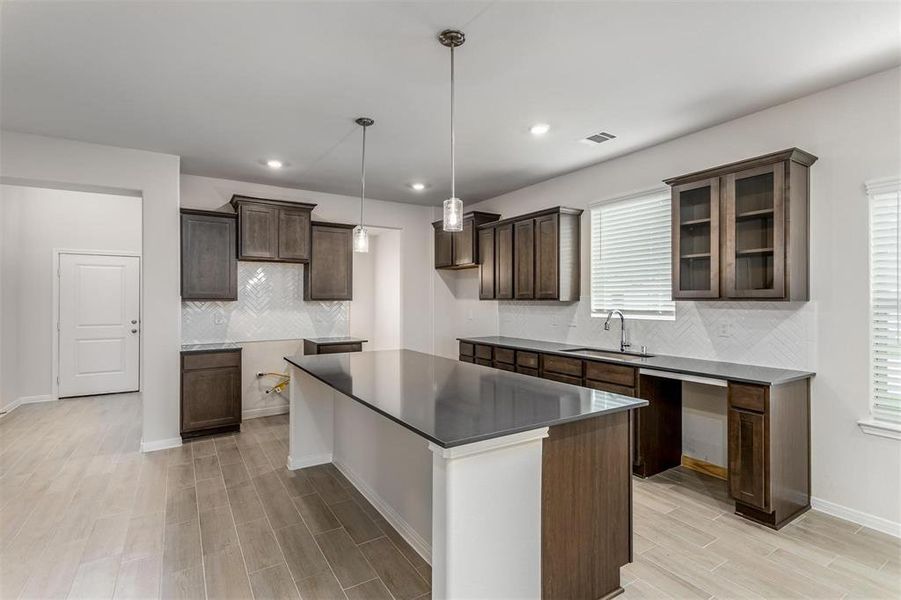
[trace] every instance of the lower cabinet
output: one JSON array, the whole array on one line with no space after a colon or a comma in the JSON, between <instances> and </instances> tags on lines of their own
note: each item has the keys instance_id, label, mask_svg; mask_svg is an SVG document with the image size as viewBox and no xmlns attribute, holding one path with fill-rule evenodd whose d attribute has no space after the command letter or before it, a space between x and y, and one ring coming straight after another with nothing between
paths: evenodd
<instances>
[{"instance_id":1,"label":"lower cabinet","mask_svg":"<svg viewBox=\"0 0 901 600\"><path fill-rule=\"evenodd\" d=\"M313 338L311 339L304 339L303 347L304 355L313 355L343 353L354 352L362 352L362 345L369 340L346 338Z\"/></svg>"},{"instance_id":2,"label":"lower cabinet","mask_svg":"<svg viewBox=\"0 0 901 600\"><path fill-rule=\"evenodd\" d=\"M766 415L733 408L729 408L728 416L729 490L735 500L762 510L769 510L767 446Z\"/></svg>"},{"instance_id":3,"label":"lower cabinet","mask_svg":"<svg viewBox=\"0 0 901 600\"><path fill-rule=\"evenodd\" d=\"M181 353L181 424L180 431L183 438L240 429L241 419L241 348L236 349Z\"/></svg>"}]
</instances>

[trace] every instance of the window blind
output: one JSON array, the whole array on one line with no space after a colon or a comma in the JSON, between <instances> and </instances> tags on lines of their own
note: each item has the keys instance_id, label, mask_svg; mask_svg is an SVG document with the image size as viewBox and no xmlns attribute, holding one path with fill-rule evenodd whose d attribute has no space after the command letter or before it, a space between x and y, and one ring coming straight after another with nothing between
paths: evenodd
<instances>
[{"instance_id":1,"label":"window blind","mask_svg":"<svg viewBox=\"0 0 901 600\"><path fill-rule=\"evenodd\" d=\"M870 207L870 264L871 380L873 416L880 419L901 422L901 321L901 294L898 289L901 282L901 178L867 183Z\"/></svg>"},{"instance_id":2,"label":"window blind","mask_svg":"<svg viewBox=\"0 0 901 600\"><path fill-rule=\"evenodd\" d=\"M591 210L591 309L593 313L605 313L614 309L621 309L626 316L642 318L675 319L675 305L671 298L671 201L668 189L653 192L610 201L594 205Z\"/></svg>"}]
</instances>

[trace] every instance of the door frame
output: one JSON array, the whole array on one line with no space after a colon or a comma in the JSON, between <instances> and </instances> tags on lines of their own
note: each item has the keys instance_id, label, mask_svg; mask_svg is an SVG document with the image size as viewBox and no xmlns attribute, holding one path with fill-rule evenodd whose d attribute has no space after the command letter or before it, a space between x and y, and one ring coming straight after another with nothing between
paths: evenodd
<instances>
[{"instance_id":1,"label":"door frame","mask_svg":"<svg viewBox=\"0 0 901 600\"><path fill-rule=\"evenodd\" d=\"M60 255L64 254L133 257L138 259L138 280L139 284L138 297L138 327L139 331L138 358L138 394L142 389L143 328L143 291L142 256L141 252L77 249L52 248L52 269L51 273L52 285L52 328L51 332L52 342L51 396L53 400L59 400L59 346L60 330L59 325L60 291L59 287L60 271Z\"/></svg>"}]
</instances>

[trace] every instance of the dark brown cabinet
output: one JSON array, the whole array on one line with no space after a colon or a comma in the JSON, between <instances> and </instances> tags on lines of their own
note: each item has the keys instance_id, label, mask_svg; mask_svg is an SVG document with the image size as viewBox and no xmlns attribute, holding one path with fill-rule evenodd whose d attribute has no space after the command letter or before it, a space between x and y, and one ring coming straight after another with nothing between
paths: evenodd
<instances>
[{"instance_id":1,"label":"dark brown cabinet","mask_svg":"<svg viewBox=\"0 0 901 600\"><path fill-rule=\"evenodd\" d=\"M730 408L728 414L729 489L733 498L745 504L764 510L768 509L766 448L767 449L765 414Z\"/></svg>"},{"instance_id":2,"label":"dark brown cabinet","mask_svg":"<svg viewBox=\"0 0 901 600\"><path fill-rule=\"evenodd\" d=\"M508 223L491 228L495 233L495 262L494 266L495 288L495 299L512 299L514 292L514 270L513 223Z\"/></svg>"},{"instance_id":3,"label":"dark brown cabinet","mask_svg":"<svg viewBox=\"0 0 901 600\"><path fill-rule=\"evenodd\" d=\"M237 300L236 214L189 209L181 209L181 300Z\"/></svg>"},{"instance_id":4,"label":"dark brown cabinet","mask_svg":"<svg viewBox=\"0 0 901 600\"><path fill-rule=\"evenodd\" d=\"M513 223L514 247L513 266L514 282L514 299L531 299L535 298L534 281L535 268L534 261L534 222L531 218Z\"/></svg>"},{"instance_id":5,"label":"dark brown cabinet","mask_svg":"<svg viewBox=\"0 0 901 600\"><path fill-rule=\"evenodd\" d=\"M443 230L443 221L437 221L433 223L435 252L434 261L436 269L456 269L477 268L480 263L479 250L479 241L476 231L479 226L499 219L500 215L485 212L473 211L463 215L463 231L455 232L447 232Z\"/></svg>"},{"instance_id":6,"label":"dark brown cabinet","mask_svg":"<svg viewBox=\"0 0 901 600\"><path fill-rule=\"evenodd\" d=\"M304 270L304 300L334 301L353 300L353 262L352 233L355 225L333 223L313 222L311 229L311 251L309 263Z\"/></svg>"},{"instance_id":7,"label":"dark brown cabinet","mask_svg":"<svg viewBox=\"0 0 901 600\"><path fill-rule=\"evenodd\" d=\"M308 262L311 251L311 212L315 204L281 201L234 195L231 201L238 215L238 259L249 261L286 262Z\"/></svg>"},{"instance_id":8,"label":"dark brown cabinet","mask_svg":"<svg viewBox=\"0 0 901 600\"><path fill-rule=\"evenodd\" d=\"M496 290L495 271L495 229L491 228L478 230L478 242L479 254L481 263L479 269L479 299L491 299L495 298Z\"/></svg>"},{"instance_id":9,"label":"dark brown cabinet","mask_svg":"<svg viewBox=\"0 0 901 600\"><path fill-rule=\"evenodd\" d=\"M196 351L182 351L181 358L181 434L184 438L239 429L241 422L241 348Z\"/></svg>"},{"instance_id":10,"label":"dark brown cabinet","mask_svg":"<svg viewBox=\"0 0 901 600\"><path fill-rule=\"evenodd\" d=\"M330 338L314 338L304 339L304 355L310 355L329 354L353 352L361 352L363 343L368 341L364 339L344 337L334 337Z\"/></svg>"},{"instance_id":11,"label":"dark brown cabinet","mask_svg":"<svg viewBox=\"0 0 901 600\"><path fill-rule=\"evenodd\" d=\"M673 237L673 298L678 299L749 299L805 301L809 299L809 168L818 158L797 148L787 150L667 180L672 187Z\"/></svg>"},{"instance_id":12,"label":"dark brown cabinet","mask_svg":"<svg viewBox=\"0 0 901 600\"><path fill-rule=\"evenodd\" d=\"M557 207L479 226L479 240L485 230L493 230L494 246L494 266L488 273L494 284L494 296L488 294L487 285L480 295L480 299L501 299L575 301L580 297L580 210Z\"/></svg>"}]
</instances>

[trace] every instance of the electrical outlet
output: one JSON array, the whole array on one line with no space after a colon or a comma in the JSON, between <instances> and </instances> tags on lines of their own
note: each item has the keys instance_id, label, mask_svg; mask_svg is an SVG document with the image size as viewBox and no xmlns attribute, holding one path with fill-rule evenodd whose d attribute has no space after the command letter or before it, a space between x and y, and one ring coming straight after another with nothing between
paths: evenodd
<instances>
[{"instance_id":1,"label":"electrical outlet","mask_svg":"<svg viewBox=\"0 0 901 600\"><path fill-rule=\"evenodd\" d=\"M718 325L717 333L718 337L725 338L731 338L734 333L734 327L732 323L728 322L723 322Z\"/></svg>"},{"instance_id":2,"label":"electrical outlet","mask_svg":"<svg viewBox=\"0 0 901 600\"><path fill-rule=\"evenodd\" d=\"M215 325L221 325L225 324L226 320L224 316L224 315L219 314L215 314L213 320Z\"/></svg>"}]
</instances>

